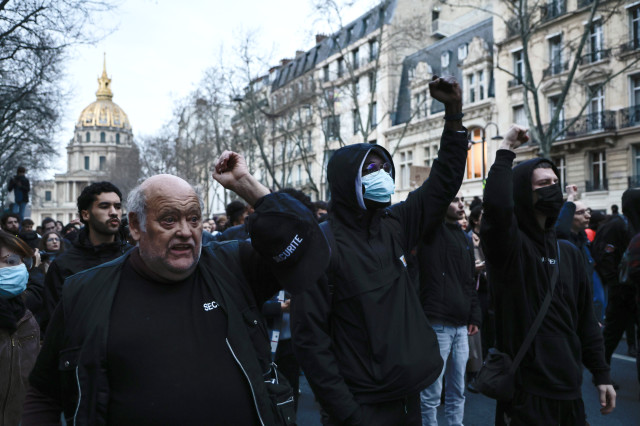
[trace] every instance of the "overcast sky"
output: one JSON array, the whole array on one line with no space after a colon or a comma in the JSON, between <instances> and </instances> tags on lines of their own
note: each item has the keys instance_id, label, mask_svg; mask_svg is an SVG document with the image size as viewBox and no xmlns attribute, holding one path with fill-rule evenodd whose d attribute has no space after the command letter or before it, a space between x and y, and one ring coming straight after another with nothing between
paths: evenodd
<instances>
[{"instance_id":1,"label":"overcast sky","mask_svg":"<svg viewBox=\"0 0 640 426\"><path fill-rule=\"evenodd\" d=\"M66 172L66 154L64 149L72 136L75 123L82 109L94 101L98 77L102 71L103 53L106 53L107 71L112 80L113 99L127 114L132 125L135 137L153 134L170 118L174 102L188 94L200 80L205 70L219 61L221 48L229 58L240 37L248 31L257 31L262 49L277 63L280 58L293 56L296 50L307 50L313 46L313 34L323 28L310 0L126 0L113 12L101 17L96 24L101 29L115 29L110 34L94 46L75 47L66 66L67 76L65 84L72 94L63 116L63 129L58 138L61 156L55 165L55 172ZM356 18L374 4L376 0L361 0L345 15L345 23Z\"/></svg>"}]
</instances>

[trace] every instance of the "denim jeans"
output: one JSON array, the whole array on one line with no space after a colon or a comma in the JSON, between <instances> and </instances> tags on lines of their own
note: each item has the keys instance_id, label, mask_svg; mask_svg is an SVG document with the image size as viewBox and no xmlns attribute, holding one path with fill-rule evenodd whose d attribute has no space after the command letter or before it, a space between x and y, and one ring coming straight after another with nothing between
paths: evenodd
<instances>
[{"instance_id":1,"label":"denim jeans","mask_svg":"<svg viewBox=\"0 0 640 426\"><path fill-rule=\"evenodd\" d=\"M441 357L445 362L443 370L437 380L430 386L421 392L422 425L437 425L437 408L440 404L442 389L443 377L445 377L445 417L450 426L461 426L464 417L465 389L465 372L469 354L467 326L456 327L437 324L431 324L438 338Z\"/></svg>"},{"instance_id":2,"label":"denim jeans","mask_svg":"<svg viewBox=\"0 0 640 426\"><path fill-rule=\"evenodd\" d=\"M27 202L17 202L13 204L12 209L12 213L18 214L20 217L20 225L24 219L25 210L27 205Z\"/></svg>"}]
</instances>

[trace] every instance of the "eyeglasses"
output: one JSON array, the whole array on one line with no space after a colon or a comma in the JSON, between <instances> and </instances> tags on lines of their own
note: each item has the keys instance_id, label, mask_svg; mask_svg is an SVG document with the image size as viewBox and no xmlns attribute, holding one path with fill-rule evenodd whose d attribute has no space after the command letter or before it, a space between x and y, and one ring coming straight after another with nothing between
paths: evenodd
<instances>
[{"instance_id":1,"label":"eyeglasses","mask_svg":"<svg viewBox=\"0 0 640 426\"><path fill-rule=\"evenodd\" d=\"M22 262L28 268L26 269L31 269L34 260L30 257L21 258L18 254L9 254L3 257L0 257L0 261L10 267L20 265Z\"/></svg>"},{"instance_id":2,"label":"eyeglasses","mask_svg":"<svg viewBox=\"0 0 640 426\"><path fill-rule=\"evenodd\" d=\"M45 241L49 243L52 242L60 242L60 239L58 238L49 238Z\"/></svg>"},{"instance_id":3,"label":"eyeglasses","mask_svg":"<svg viewBox=\"0 0 640 426\"><path fill-rule=\"evenodd\" d=\"M381 169L388 173L391 173L392 167L390 163L386 162L387 163L380 164L376 163L372 163L364 167L362 174L364 176L378 171Z\"/></svg>"}]
</instances>

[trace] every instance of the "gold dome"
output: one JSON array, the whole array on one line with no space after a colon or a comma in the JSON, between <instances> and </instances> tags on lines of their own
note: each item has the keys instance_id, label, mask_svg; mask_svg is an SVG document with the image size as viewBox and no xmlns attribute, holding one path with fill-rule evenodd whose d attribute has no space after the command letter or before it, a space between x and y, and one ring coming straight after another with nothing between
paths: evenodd
<instances>
[{"instance_id":1,"label":"gold dome","mask_svg":"<svg viewBox=\"0 0 640 426\"><path fill-rule=\"evenodd\" d=\"M99 87L96 93L97 100L82 110L76 126L77 128L88 127L104 127L119 128L127 130L131 130L131 126L128 118L125 112L116 104L112 100L113 94L110 87L111 81L106 72L106 59L104 60L102 76L98 78Z\"/></svg>"}]
</instances>

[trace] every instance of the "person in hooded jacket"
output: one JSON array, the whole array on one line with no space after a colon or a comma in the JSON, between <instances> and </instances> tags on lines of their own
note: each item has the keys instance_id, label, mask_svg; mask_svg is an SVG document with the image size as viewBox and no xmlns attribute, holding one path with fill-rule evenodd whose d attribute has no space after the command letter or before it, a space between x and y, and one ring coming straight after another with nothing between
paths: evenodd
<instances>
[{"instance_id":1,"label":"person in hooded jacket","mask_svg":"<svg viewBox=\"0 0 640 426\"><path fill-rule=\"evenodd\" d=\"M119 234L122 211L121 199L122 195L119 189L109 182L96 182L84 188L77 201L78 209L81 220L85 225L79 232L77 239L73 241L72 246L59 255L50 265L45 276L46 308L49 317L54 311L61 297L64 280L68 277L79 272L102 264L119 257L131 248L129 244L119 238ZM41 326L46 327L47 318Z\"/></svg>"},{"instance_id":2,"label":"person in hooded jacket","mask_svg":"<svg viewBox=\"0 0 640 426\"><path fill-rule=\"evenodd\" d=\"M563 203L557 168L547 159L538 158L523 162L512 169L515 154L513 150L528 139L525 129L514 125L507 133L489 173L485 190L483 219L481 226L481 240L486 258L488 275L494 301L496 320L496 348L514 358L525 338L551 286L553 277L557 277L550 306L534 339L516 373L516 391L511 402L498 401L495 424L526 425L558 424L563 425L586 425L586 417L581 392L583 365L591 371L599 393L602 414L608 414L614 410L616 394L611 383L609 367L604 358L603 342L593 310L591 289L581 253L573 244L562 240L558 241L554 225Z\"/></svg>"},{"instance_id":3,"label":"person in hooded jacket","mask_svg":"<svg viewBox=\"0 0 640 426\"><path fill-rule=\"evenodd\" d=\"M633 236L640 231L640 190L634 188L625 190L622 197L622 208L624 216L618 215L611 218L608 222L601 226L594 241L594 249L599 249L593 254L597 261L596 267L608 289L608 300L603 333L605 348L605 356L607 363L611 364L611 358L625 330L629 325L640 321L640 315L636 301L636 288L632 285L632 281L620 281L618 267Z\"/></svg>"},{"instance_id":4,"label":"person in hooded jacket","mask_svg":"<svg viewBox=\"0 0 640 426\"><path fill-rule=\"evenodd\" d=\"M445 125L438 158L433 165L429 179L403 202L391 206L391 195L394 191L394 169L390 153L379 145L363 143L345 146L335 152L329 162L327 172L331 196L327 235L332 247L331 261L326 274L316 285L292 298L291 304L294 351L323 410L322 421L325 425L384 425L421 424L419 392L433 383L441 373L443 365L436 336L422 310L417 283L411 277L407 267L408 256L422 235L432 233L441 225L449 204L462 183L468 144L467 132L462 125L462 104L460 87L453 77L440 78L435 75L429 86L432 97L445 104Z\"/></svg>"}]
</instances>

